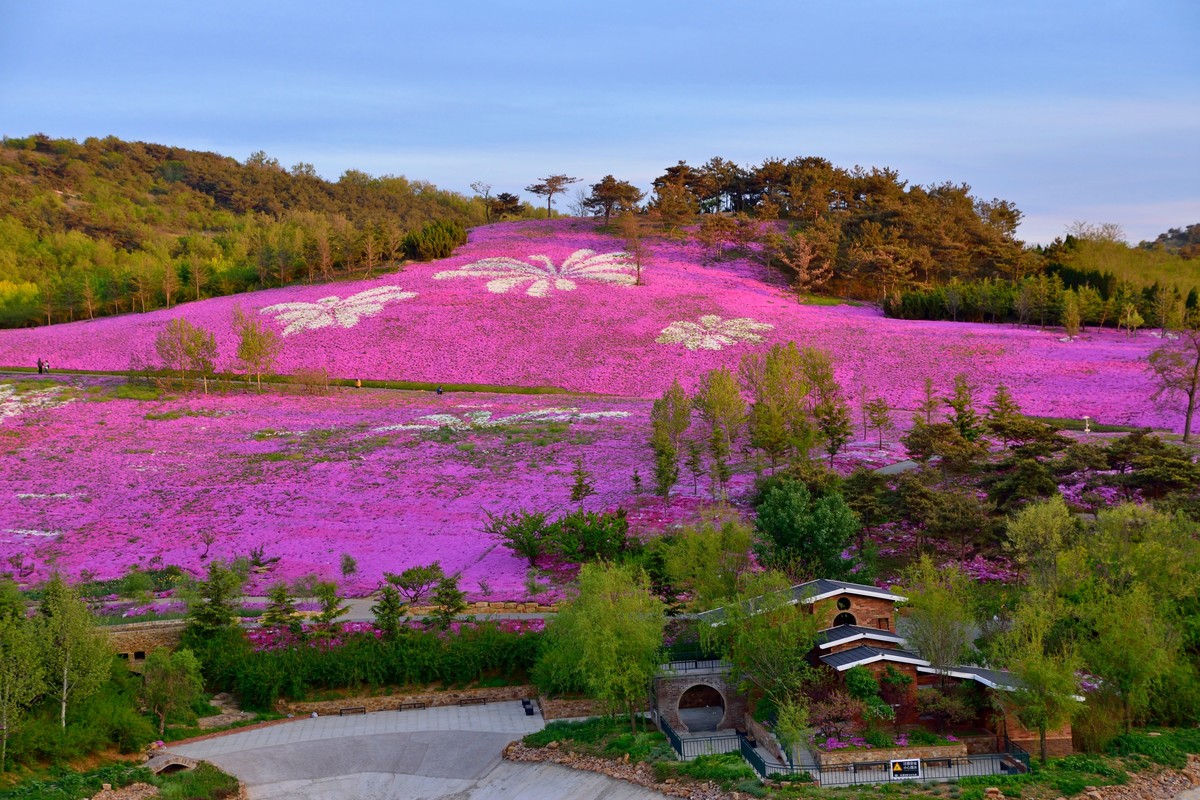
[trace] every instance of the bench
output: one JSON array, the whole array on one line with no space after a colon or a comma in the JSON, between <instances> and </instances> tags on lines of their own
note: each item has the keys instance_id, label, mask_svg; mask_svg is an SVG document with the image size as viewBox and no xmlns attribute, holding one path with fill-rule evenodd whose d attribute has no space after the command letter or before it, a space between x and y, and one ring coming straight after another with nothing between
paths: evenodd
<instances>
[{"instance_id":1,"label":"bench","mask_svg":"<svg viewBox=\"0 0 1200 800\"><path fill-rule=\"evenodd\" d=\"M339 716L344 716L358 714L366 714L367 710L365 706L356 706L339 709Z\"/></svg>"},{"instance_id":2,"label":"bench","mask_svg":"<svg viewBox=\"0 0 1200 800\"><path fill-rule=\"evenodd\" d=\"M922 763L924 767L937 768L945 768L949 769L952 765L954 761L948 757L946 758L923 759Z\"/></svg>"},{"instance_id":3,"label":"bench","mask_svg":"<svg viewBox=\"0 0 1200 800\"><path fill-rule=\"evenodd\" d=\"M459 700L458 705L460 706L483 705L487 704L487 698L466 698Z\"/></svg>"},{"instance_id":4,"label":"bench","mask_svg":"<svg viewBox=\"0 0 1200 800\"><path fill-rule=\"evenodd\" d=\"M422 710L426 708L426 704L423 702L409 702L400 704L399 709L400 711L409 710Z\"/></svg>"}]
</instances>

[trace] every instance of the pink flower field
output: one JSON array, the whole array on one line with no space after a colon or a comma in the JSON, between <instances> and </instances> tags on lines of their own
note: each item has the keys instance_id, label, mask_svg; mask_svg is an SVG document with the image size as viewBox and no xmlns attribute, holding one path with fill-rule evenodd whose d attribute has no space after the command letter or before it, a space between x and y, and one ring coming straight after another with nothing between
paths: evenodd
<instances>
[{"instance_id":1,"label":"pink flower field","mask_svg":"<svg viewBox=\"0 0 1200 800\"><path fill-rule=\"evenodd\" d=\"M158 401L104 399L95 386L92 391L52 388L22 393L26 400L0 426L0 558L27 583L43 578L53 565L73 577L87 568L103 578L119 576L131 565L178 564L198 573L204 566L205 534L214 536L209 557L232 558L259 547L280 562L267 574L257 577L251 591L311 572L338 579L341 553L352 554L360 570L346 587L359 595L375 589L384 572L440 560L447 572L460 572L462 588L482 600L481 583L499 600L525 596L526 564L480 531L485 512L525 508L557 512L569 510L570 474L578 454L595 476L597 495L588 500L588 508L606 508L630 502L632 472L639 468L648 488L652 479L646 438L648 403L635 400L583 401L573 398L346 390L322 397L215 395ZM699 501L681 497L668 506L648 498L630 514L634 530L658 529L687 514Z\"/></svg>"},{"instance_id":2,"label":"pink flower field","mask_svg":"<svg viewBox=\"0 0 1200 800\"><path fill-rule=\"evenodd\" d=\"M736 365L742 356L789 340L830 351L847 394L884 395L897 409L914 408L927 375L944 393L958 372L968 373L985 401L999 382L1006 383L1027 413L1180 429L1179 413L1153 406L1144 359L1158 340L1099 331L1065 343L1058 332L1008 327L890 320L869 307L803 305L762 268L743 259L708 264L694 245L656 241L640 286L617 241L583 220L499 224L473 231L469 244L450 260L416 265L378 280L289 288L192 303L167 311L0 333L0 365L30 366L41 356L58 369L125 370L132 356L149 358L157 331L180 316L217 333L223 369L235 369L234 307L261 314L282 336L281 372L324 366L336 377L560 387L574 394L530 395L339 390L327 396L213 394L149 401L114 398L117 380L101 377L0 383L0 565L30 584L58 569L71 576L117 577L132 565L178 564L199 575L208 559L244 556L256 548L278 561L254 579L249 592L312 572L334 579L344 552L356 559L360 571L344 586L353 594L369 594L386 572L439 560L474 600L525 598L527 565L480 530L486 513L525 508L559 514L568 511L572 464L581 456L598 483L589 509L629 508L633 533L650 536L703 513L687 474L669 501L632 494L635 469L648 493L654 481L648 440L650 402L676 378L689 388L710 368ZM850 443L836 467L881 466L904 458L893 431L881 450L870 437ZM743 497L753 477L743 471L733 479L735 497Z\"/></svg>"},{"instance_id":3,"label":"pink flower field","mask_svg":"<svg viewBox=\"0 0 1200 800\"><path fill-rule=\"evenodd\" d=\"M223 368L234 366L233 307L262 312L284 337L279 371L325 366L334 376L505 385L550 385L573 391L646 398L658 395L676 376L688 387L708 368L735 364L744 353L788 340L830 350L848 392L862 384L899 407L912 408L927 376L943 390L958 372L969 373L986 398L997 382L1005 381L1028 413L1182 429L1178 411L1154 407L1143 361L1158 340L1144 333L1132 338L1109 331L1089 333L1072 342L1060 341L1061 332L988 325L891 320L870 307L802 305L761 267L739 259L708 265L696 245L655 241L642 286L633 286L632 268L609 256L621 250L621 241L597 232L591 220L504 223L474 230L467 245L449 260L409 266L402 272L371 281L288 288L186 304L170 310L32 329L0 332L0 364L30 366L40 356L56 367L98 370L126 369L133 354L149 357L156 332L177 315L217 332Z\"/></svg>"}]
</instances>

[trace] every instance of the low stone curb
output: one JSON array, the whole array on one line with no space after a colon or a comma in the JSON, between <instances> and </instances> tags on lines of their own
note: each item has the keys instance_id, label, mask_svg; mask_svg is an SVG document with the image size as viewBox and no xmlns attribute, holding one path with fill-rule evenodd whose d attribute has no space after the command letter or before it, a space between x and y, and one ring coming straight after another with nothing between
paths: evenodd
<instances>
[{"instance_id":1,"label":"low stone curb","mask_svg":"<svg viewBox=\"0 0 1200 800\"><path fill-rule=\"evenodd\" d=\"M503 758L513 762L536 763L551 763L577 770L593 772L640 786L670 797L685 798L689 800L747 800L751 796L737 792L725 792L712 783L697 783L657 782L652 766L642 762L630 763L627 755L625 760L614 760L584 755L559 749L554 741L544 748L529 748L518 741L508 745L503 752Z\"/></svg>"}]
</instances>

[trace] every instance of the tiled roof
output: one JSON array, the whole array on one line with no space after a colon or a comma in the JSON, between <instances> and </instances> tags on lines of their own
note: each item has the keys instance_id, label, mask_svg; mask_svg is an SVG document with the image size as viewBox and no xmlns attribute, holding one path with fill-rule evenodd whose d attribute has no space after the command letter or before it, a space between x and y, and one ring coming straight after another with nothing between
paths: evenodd
<instances>
[{"instance_id":1,"label":"tiled roof","mask_svg":"<svg viewBox=\"0 0 1200 800\"><path fill-rule=\"evenodd\" d=\"M902 645L906 642L903 637L892 631L854 625L839 625L818 632L816 636L818 646L822 649L827 649L836 645L860 639L873 639L879 641L886 641Z\"/></svg>"},{"instance_id":2,"label":"tiled roof","mask_svg":"<svg viewBox=\"0 0 1200 800\"><path fill-rule=\"evenodd\" d=\"M847 670L853 667L881 661L891 661L899 663L913 664L919 666L929 666L929 662L921 658L915 653L909 651L861 645L848 650L821 656L820 660L825 664L834 668L840 672Z\"/></svg>"}]
</instances>

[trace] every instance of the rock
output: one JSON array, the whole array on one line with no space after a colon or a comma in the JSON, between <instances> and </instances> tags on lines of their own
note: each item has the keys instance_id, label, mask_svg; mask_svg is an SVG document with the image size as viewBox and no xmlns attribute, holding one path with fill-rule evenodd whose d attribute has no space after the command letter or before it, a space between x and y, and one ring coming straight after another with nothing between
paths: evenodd
<instances>
[{"instance_id":1,"label":"rock","mask_svg":"<svg viewBox=\"0 0 1200 800\"><path fill-rule=\"evenodd\" d=\"M102 783L102 790L107 791L111 791L112 787L111 783Z\"/></svg>"}]
</instances>

